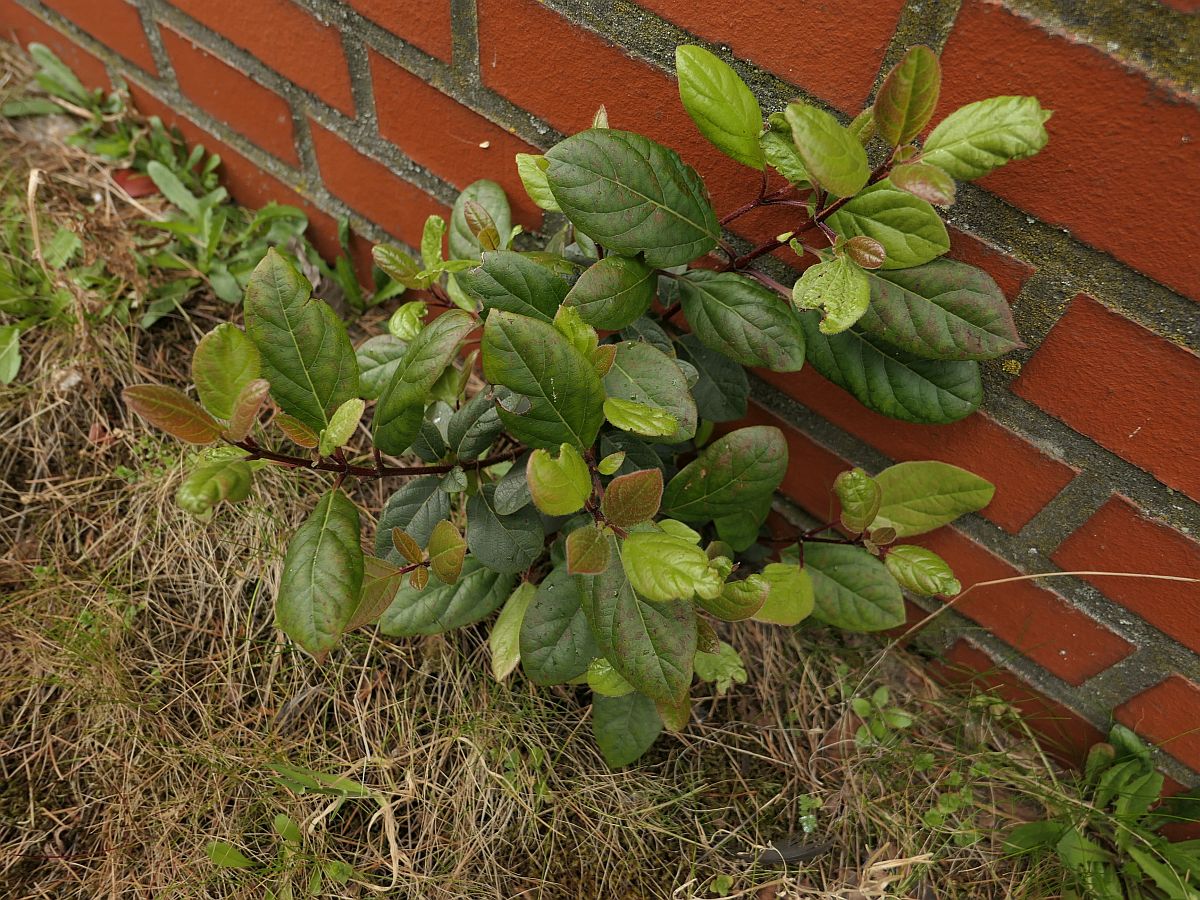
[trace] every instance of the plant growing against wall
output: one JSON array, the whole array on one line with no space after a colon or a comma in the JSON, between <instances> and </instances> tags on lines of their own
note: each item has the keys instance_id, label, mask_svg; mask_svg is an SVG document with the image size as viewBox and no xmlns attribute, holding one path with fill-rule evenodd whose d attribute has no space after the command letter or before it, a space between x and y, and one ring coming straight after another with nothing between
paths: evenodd
<instances>
[{"instance_id":1,"label":"plant growing against wall","mask_svg":"<svg viewBox=\"0 0 1200 900\"><path fill-rule=\"evenodd\" d=\"M935 205L952 203L956 179L972 179L1042 147L1046 116L1034 98L1002 97L962 107L937 125L918 149L940 91L939 61L926 47L912 49L886 78L873 105L847 127L817 107L798 101L763 120L757 100L730 68L700 47L680 47L677 59L682 101L700 129L722 152L763 173L759 195L719 222L700 177L675 152L638 134L609 128L603 109L591 128L516 164L532 199L567 220L541 250L516 250L507 199L496 183L477 181L460 196L449 223L430 217L417 260L395 246L376 246L375 261L399 283L429 296L396 309L388 333L353 349L344 325L281 254L269 253L245 290L245 330L224 323L200 341L192 365L198 401L167 385L131 386L126 401L147 420L205 449L177 492L180 504L200 516L248 496L256 466L278 464L333 479L288 546L276 601L278 625L318 659L334 649L345 632L372 622L394 637L436 633L482 620L499 609L490 637L494 675L506 679L519 664L534 684L586 683L594 693L593 726L601 749L612 766L634 761L666 728L685 726L694 674L727 688L745 675L735 651L717 639L712 621L762 620L790 626L809 616L846 629L882 630L904 622L902 590L951 596L961 589L946 563L924 547L896 542L938 527L991 501L993 486L966 471L938 462L905 462L872 476L857 468L837 477L840 520L782 541L761 537L773 494L787 471L787 444L776 427L719 428L747 412L747 366L794 372L808 361L872 409L914 422L947 423L971 413L982 397L977 363L1019 346L1007 303L987 274L941 257L950 246ZM794 209L795 228L741 254L726 241L721 228L758 206ZM346 487L355 480L401 479L377 520L372 553L362 548L362 516ZM766 254L786 248L819 258L789 287L749 265ZM688 267L716 253L714 268ZM768 168L786 182L773 189Z\"/></svg>"}]
</instances>

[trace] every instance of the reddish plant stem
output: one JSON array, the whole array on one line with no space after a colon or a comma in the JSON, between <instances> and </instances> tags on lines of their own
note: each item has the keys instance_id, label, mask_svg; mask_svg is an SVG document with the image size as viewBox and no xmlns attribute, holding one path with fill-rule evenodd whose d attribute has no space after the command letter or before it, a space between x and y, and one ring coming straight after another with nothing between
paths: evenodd
<instances>
[{"instance_id":1,"label":"reddish plant stem","mask_svg":"<svg viewBox=\"0 0 1200 900\"><path fill-rule=\"evenodd\" d=\"M452 463L417 466L382 466L382 458L376 450L376 466L353 466L343 458L322 458L315 461L309 458L278 453L262 447L249 438L232 444L249 453L248 460L264 460L274 464L291 468L301 468L335 473L339 476L338 485L350 476L366 480L394 477L407 477L446 473L462 463ZM502 462L514 459L523 451L524 447L516 447L464 465L480 469Z\"/></svg>"}]
</instances>

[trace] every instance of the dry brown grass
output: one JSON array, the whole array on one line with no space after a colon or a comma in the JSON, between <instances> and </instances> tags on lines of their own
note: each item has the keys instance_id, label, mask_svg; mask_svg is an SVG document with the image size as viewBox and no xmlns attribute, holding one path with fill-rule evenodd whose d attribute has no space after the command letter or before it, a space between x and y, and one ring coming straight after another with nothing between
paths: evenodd
<instances>
[{"instance_id":1,"label":"dry brown grass","mask_svg":"<svg viewBox=\"0 0 1200 900\"><path fill-rule=\"evenodd\" d=\"M888 654L865 686L856 681L879 647L826 632L739 626L729 633L749 667L749 682L724 698L698 698L698 719L679 738L664 738L642 766L618 773L606 770L589 736L586 694L573 688L537 690L518 677L500 686L488 676L484 626L421 641L394 641L363 630L320 667L285 643L272 625L271 602L284 540L314 498L313 479L264 472L250 501L204 525L175 508L172 496L184 464L179 446L147 431L116 399L131 381L183 382L193 339L229 308L202 302L189 317L146 332L81 318L76 325L42 329L26 342L21 384L0 389L0 890L4 897L259 897L290 884L298 897L318 864L341 859L358 872L346 886L326 882L320 896L442 898L654 898L706 896L713 875L733 875L735 895L762 897L1043 897L1037 876L1001 859L996 830L1022 814L1016 795L1054 777L1031 743L1004 728L1009 711L945 696L913 656ZM917 723L894 748L857 748L846 715L846 695L867 692L882 681ZM353 779L373 793L365 800L296 795L275 781L268 766L280 760ZM953 771L969 779L975 801L941 828L923 826L921 816L954 787ZM228 840L261 865L253 870L219 871L204 854L210 840ZM303 826L303 850L281 860L270 822L284 812ZM789 837L813 858L781 869L759 864L763 849ZM41 145L77 179L101 168L56 146ZM93 252L124 253L121 237L89 231ZM8 133L9 165L30 165L30 151ZM802 818L817 801L815 832L805 835ZM50 193L71 181L52 176ZM382 494L362 496L377 510Z\"/></svg>"}]
</instances>

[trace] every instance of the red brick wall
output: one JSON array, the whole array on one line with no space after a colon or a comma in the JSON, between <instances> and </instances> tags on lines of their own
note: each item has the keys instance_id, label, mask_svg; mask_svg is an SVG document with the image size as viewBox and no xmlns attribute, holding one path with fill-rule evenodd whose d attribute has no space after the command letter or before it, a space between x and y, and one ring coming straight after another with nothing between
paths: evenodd
<instances>
[{"instance_id":1,"label":"red brick wall","mask_svg":"<svg viewBox=\"0 0 1200 900\"><path fill-rule=\"evenodd\" d=\"M613 126L637 129L678 149L708 179L719 214L741 204L758 178L717 153L700 136L678 103L671 68L677 43L704 42L743 72L768 110L799 94L843 116L862 108L885 69L912 43L929 42L942 52L946 81L940 110L994 94L1034 93L1053 111L1048 149L964 189L951 215L952 255L987 269L1008 295L1029 348L985 368L985 411L944 428L898 423L870 412L813 373L756 373L754 419L784 426L793 462L783 491L810 515L824 516L832 506L827 484L841 467L916 458L938 458L965 466L997 483L996 501L980 515L927 540L953 561L965 584L1034 572L1127 571L1200 577L1200 360L1195 353L1200 293L1200 77L1178 61L1200 26L1195 2L1137 3L1135 16L1114 0L1091 18L1056 0L834 3L815 0L751 0L735 6L706 0L196 0L0 0L0 32L22 43L46 42L92 84L125 79L139 108L172 121L222 155L229 188L247 203L288 202L307 210L319 247L336 249L336 217L347 216L359 234L416 244L428 213L446 214L457 189L483 175L509 189L516 220L535 231L543 217L521 192L511 157L587 126L597 105L606 103ZM1200 766L1200 589L1195 584L1087 575L1018 582L973 591L944 616L938 638L946 665L972 673L1031 712L1072 753L1119 720L1161 747L1161 764L1180 782L1195 783ZM789 224L774 214L738 225L743 237L774 235Z\"/></svg>"}]
</instances>

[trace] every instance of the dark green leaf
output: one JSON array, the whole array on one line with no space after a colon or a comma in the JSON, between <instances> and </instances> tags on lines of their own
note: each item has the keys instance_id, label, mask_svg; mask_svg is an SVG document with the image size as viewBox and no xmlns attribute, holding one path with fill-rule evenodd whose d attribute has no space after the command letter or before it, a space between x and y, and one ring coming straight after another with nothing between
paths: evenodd
<instances>
[{"instance_id":1,"label":"dark green leaf","mask_svg":"<svg viewBox=\"0 0 1200 900\"><path fill-rule=\"evenodd\" d=\"M568 292L568 285L560 276L522 254L512 251L504 250L483 253L481 265L456 275L459 284L468 292L480 298L485 310L499 309L548 322L553 321L555 314Z\"/></svg>"},{"instance_id":2,"label":"dark green leaf","mask_svg":"<svg viewBox=\"0 0 1200 900\"><path fill-rule=\"evenodd\" d=\"M679 158L678 154L638 134L611 129L592 129L566 139L547 152L549 185L559 206L576 227L594 240L619 254L634 255L644 251L647 265L662 268L685 264L715 247L721 231L699 175Z\"/></svg>"},{"instance_id":3,"label":"dark green leaf","mask_svg":"<svg viewBox=\"0 0 1200 900\"><path fill-rule=\"evenodd\" d=\"M393 528L403 529L420 547L427 545L437 522L449 518L451 499L449 495L439 489L439 477L428 474L409 481L392 494L381 513L376 533L375 550L376 555L395 563L403 564L403 558L392 545L391 533Z\"/></svg>"},{"instance_id":4,"label":"dark green leaf","mask_svg":"<svg viewBox=\"0 0 1200 900\"><path fill-rule=\"evenodd\" d=\"M541 520L534 508L527 506L510 515L502 516L495 511L495 485L485 485L468 501L466 539L472 555L482 564L495 571L505 573L523 572L542 554L544 537Z\"/></svg>"},{"instance_id":5,"label":"dark green leaf","mask_svg":"<svg viewBox=\"0 0 1200 900\"><path fill-rule=\"evenodd\" d=\"M645 314L655 296L657 277L655 270L633 257L610 255L585 270L566 296L566 303L577 308L584 321L599 329L615 330L624 328Z\"/></svg>"},{"instance_id":6,"label":"dark green leaf","mask_svg":"<svg viewBox=\"0 0 1200 900\"><path fill-rule=\"evenodd\" d=\"M596 695L593 699L593 734L607 765L614 769L629 765L642 756L652 745L662 731L662 722L653 701L639 693L631 693L618 697Z\"/></svg>"},{"instance_id":7,"label":"dark green leaf","mask_svg":"<svg viewBox=\"0 0 1200 900\"><path fill-rule=\"evenodd\" d=\"M845 630L866 632L886 630L903 624L905 620L904 600L900 588L881 562L866 551L858 547L828 544L807 544L805 548L805 570L811 577L815 600L813 616L826 623Z\"/></svg>"},{"instance_id":8,"label":"dark green leaf","mask_svg":"<svg viewBox=\"0 0 1200 900\"><path fill-rule=\"evenodd\" d=\"M663 501L663 513L685 521L702 522L719 517L733 514L770 496L781 482L787 466L787 445L781 430L771 426L752 426L732 432L705 448L696 459L677 474L668 484Z\"/></svg>"},{"instance_id":9,"label":"dark green leaf","mask_svg":"<svg viewBox=\"0 0 1200 900\"><path fill-rule=\"evenodd\" d=\"M941 72L937 55L927 47L918 45L909 49L886 77L877 94L873 107L873 118L878 135L894 147L909 143L922 132L935 110L940 92Z\"/></svg>"},{"instance_id":10,"label":"dark green leaf","mask_svg":"<svg viewBox=\"0 0 1200 900\"><path fill-rule=\"evenodd\" d=\"M764 166L763 152L757 139L762 129L762 114L757 100L739 76L724 62L707 50L695 45L681 45L676 48L676 71L682 104L703 135L725 154L744 165L761 170Z\"/></svg>"},{"instance_id":11,"label":"dark green leaf","mask_svg":"<svg viewBox=\"0 0 1200 900\"><path fill-rule=\"evenodd\" d=\"M434 581L421 591L412 587L402 587L391 605L384 613L380 621L380 629L385 635L402 637L424 634L437 634L467 625L484 618L500 606L511 592L516 580L513 575L495 572L480 564L478 560L468 556L459 580L451 586Z\"/></svg>"},{"instance_id":12,"label":"dark green leaf","mask_svg":"<svg viewBox=\"0 0 1200 900\"><path fill-rule=\"evenodd\" d=\"M697 411L682 372L673 359L648 343L625 341L617 345L617 353L613 364L604 379L603 388L608 398L642 404L668 413L675 421L675 429L664 437L667 443L678 443L694 437L697 421Z\"/></svg>"},{"instance_id":13,"label":"dark green leaf","mask_svg":"<svg viewBox=\"0 0 1200 900\"><path fill-rule=\"evenodd\" d=\"M539 586L535 597L525 614L520 633L520 652L522 668L533 683L542 685L563 683L585 672L598 651L587 619L581 607L580 587L575 577L568 574L565 566L553 570Z\"/></svg>"},{"instance_id":14,"label":"dark green leaf","mask_svg":"<svg viewBox=\"0 0 1200 900\"><path fill-rule=\"evenodd\" d=\"M720 422L738 420L746 415L749 392L749 382L744 367L726 356L703 345L695 335L684 335L677 343L679 358L691 363L699 373L699 380L691 388L699 417L710 422Z\"/></svg>"},{"instance_id":15,"label":"dark green leaf","mask_svg":"<svg viewBox=\"0 0 1200 900\"><path fill-rule=\"evenodd\" d=\"M530 453L526 453L517 459L496 484L494 501L497 513L501 515L511 515L531 502L532 498L529 488L526 473Z\"/></svg>"},{"instance_id":16,"label":"dark green leaf","mask_svg":"<svg viewBox=\"0 0 1200 900\"><path fill-rule=\"evenodd\" d=\"M783 299L754 281L735 273L719 273L694 269L678 281L683 310L697 337L707 346L746 366L760 366L783 372L800 370L806 353L804 335L796 316Z\"/></svg>"},{"instance_id":17,"label":"dark green leaf","mask_svg":"<svg viewBox=\"0 0 1200 900\"><path fill-rule=\"evenodd\" d=\"M903 269L928 262L949 251L949 237L943 220L929 203L893 185L890 180L884 180L867 188L830 216L827 222L840 236L848 238L860 235L872 238L882 245L886 254L882 269Z\"/></svg>"},{"instance_id":18,"label":"dark green leaf","mask_svg":"<svg viewBox=\"0 0 1200 900\"><path fill-rule=\"evenodd\" d=\"M448 424L447 444L460 460L474 460L490 447L502 430L502 424L492 399L487 391L481 391L455 413Z\"/></svg>"}]
</instances>

